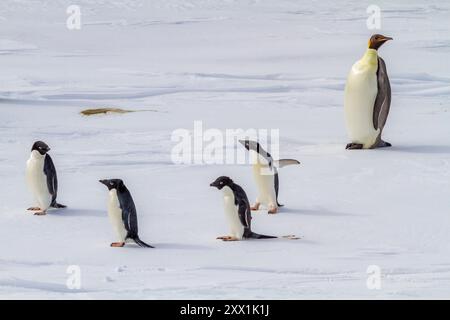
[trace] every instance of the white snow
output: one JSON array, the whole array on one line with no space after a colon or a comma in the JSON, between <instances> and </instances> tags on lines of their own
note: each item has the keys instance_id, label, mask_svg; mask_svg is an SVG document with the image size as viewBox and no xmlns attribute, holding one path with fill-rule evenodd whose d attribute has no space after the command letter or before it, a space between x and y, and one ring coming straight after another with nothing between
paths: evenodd
<instances>
[{"instance_id":1,"label":"white snow","mask_svg":"<svg viewBox=\"0 0 450 320\"><path fill-rule=\"evenodd\" d=\"M204 0L76 1L82 11L82 27L80 31L66 29L66 9L73 1L54 0L0 1L0 240L0 298L80 299L85 298L192 299L409 298L448 298L450 294L450 81L449 2L413 0L403 4L377 0L382 12L382 33L395 38L379 50L387 65L393 88L393 103L383 138L394 146L384 150L347 151L343 109L343 89L350 66L362 56L372 31L366 28L367 8L373 1ZM174 165L170 159L172 131L179 128L193 129L194 120L202 120L205 128L280 128L282 158L298 158L303 165L283 168L280 173L280 202L286 205L278 215L253 214L254 232L278 235L297 234L302 240L271 240L222 243L214 237L228 233L221 192L208 186L218 175L228 175L244 188L252 201L257 194L249 165ZM34 140L48 142L59 176L59 202L70 207L39 218L24 210L33 204L25 183L25 163ZM115 237L107 216L107 189L97 181L104 178L122 178L133 195L138 211L141 239L157 249L109 248ZM81 117L78 112L86 108L104 106L156 111L107 116ZM366 269L371 265L381 267L381 290L368 290ZM81 267L81 288L73 291L66 286L69 265Z\"/></svg>"}]
</instances>

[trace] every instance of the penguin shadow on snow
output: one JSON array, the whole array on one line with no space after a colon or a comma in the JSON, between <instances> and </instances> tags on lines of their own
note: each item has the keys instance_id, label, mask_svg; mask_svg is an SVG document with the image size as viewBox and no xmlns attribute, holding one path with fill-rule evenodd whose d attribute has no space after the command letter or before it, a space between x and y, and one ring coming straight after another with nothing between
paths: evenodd
<instances>
[{"instance_id":1,"label":"penguin shadow on snow","mask_svg":"<svg viewBox=\"0 0 450 320\"><path fill-rule=\"evenodd\" d=\"M400 152L410 153L425 154L450 154L450 146L440 145L417 145L415 146L394 146L389 150Z\"/></svg>"},{"instance_id":2,"label":"penguin shadow on snow","mask_svg":"<svg viewBox=\"0 0 450 320\"><path fill-rule=\"evenodd\" d=\"M286 207L282 209L281 214L285 213L292 214L306 215L317 216L356 216L356 215L349 213L332 211L327 209L319 208L310 208L304 209L286 208Z\"/></svg>"},{"instance_id":3,"label":"penguin shadow on snow","mask_svg":"<svg viewBox=\"0 0 450 320\"><path fill-rule=\"evenodd\" d=\"M154 243L155 248L161 249L178 250L212 250L213 248L208 246L198 245L185 244L175 243Z\"/></svg>"},{"instance_id":4,"label":"penguin shadow on snow","mask_svg":"<svg viewBox=\"0 0 450 320\"><path fill-rule=\"evenodd\" d=\"M80 209L72 208L68 207L63 210L53 209L48 211L49 216L50 215L56 216L71 217L107 217L107 214L105 210L85 209Z\"/></svg>"}]
</instances>

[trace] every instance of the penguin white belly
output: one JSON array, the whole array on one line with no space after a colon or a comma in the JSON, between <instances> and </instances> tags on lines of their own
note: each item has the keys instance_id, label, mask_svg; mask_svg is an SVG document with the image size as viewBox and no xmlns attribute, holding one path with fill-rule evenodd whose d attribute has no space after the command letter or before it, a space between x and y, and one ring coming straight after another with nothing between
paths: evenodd
<instances>
[{"instance_id":1,"label":"penguin white belly","mask_svg":"<svg viewBox=\"0 0 450 320\"><path fill-rule=\"evenodd\" d=\"M238 210L238 206L235 204L235 200L233 192L228 186L223 187L224 197L224 204L225 214L229 223L231 235L241 240L243 237L244 231L244 227L241 222L239 218Z\"/></svg>"},{"instance_id":2,"label":"penguin white belly","mask_svg":"<svg viewBox=\"0 0 450 320\"><path fill-rule=\"evenodd\" d=\"M124 242L127 234L122 218L122 211L120 207L120 202L119 202L116 189L109 190L110 195L108 205L108 215L111 223L116 233L119 242Z\"/></svg>"},{"instance_id":3,"label":"penguin white belly","mask_svg":"<svg viewBox=\"0 0 450 320\"><path fill-rule=\"evenodd\" d=\"M256 164L252 166L255 180L258 190L258 196L256 202L269 206L277 207L275 188L274 177L275 177L267 165L265 166Z\"/></svg>"},{"instance_id":4,"label":"penguin white belly","mask_svg":"<svg viewBox=\"0 0 450 320\"><path fill-rule=\"evenodd\" d=\"M348 77L345 92L345 114L347 129L351 142L363 144L363 148L370 148L375 142L379 134L379 129L375 130L373 123L373 117L374 105L378 90L376 67L370 66L365 67L359 60L353 67Z\"/></svg>"},{"instance_id":5,"label":"penguin white belly","mask_svg":"<svg viewBox=\"0 0 450 320\"><path fill-rule=\"evenodd\" d=\"M44 158L37 158L32 155L27 162L27 168L26 173L28 185L37 203L38 207L42 210L46 210L51 206L52 196L49 192L47 184L47 178L44 172Z\"/></svg>"}]
</instances>

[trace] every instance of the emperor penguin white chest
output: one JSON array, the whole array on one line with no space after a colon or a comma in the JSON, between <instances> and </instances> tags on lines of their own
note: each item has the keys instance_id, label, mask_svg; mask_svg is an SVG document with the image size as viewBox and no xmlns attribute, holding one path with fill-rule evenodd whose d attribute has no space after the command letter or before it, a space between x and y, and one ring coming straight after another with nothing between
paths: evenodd
<instances>
[{"instance_id":1,"label":"emperor penguin white chest","mask_svg":"<svg viewBox=\"0 0 450 320\"><path fill-rule=\"evenodd\" d=\"M380 130L374 128L373 119L374 106L378 91L377 73L378 65L378 60L377 51L373 49L368 49L363 57L353 65L348 77L345 89L345 97L344 106L346 123L348 134L352 142L363 144L363 148L370 148L375 142L379 134Z\"/></svg>"},{"instance_id":2,"label":"emperor penguin white chest","mask_svg":"<svg viewBox=\"0 0 450 320\"><path fill-rule=\"evenodd\" d=\"M124 225L122 218L122 210L120 207L120 203L118 198L116 189L109 190L108 213L109 219L112 225L117 237L120 242L125 242L127 232Z\"/></svg>"},{"instance_id":3,"label":"emperor penguin white chest","mask_svg":"<svg viewBox=\"0 0 450 320\"><path fill-rule=\"evenodd\" d=\"M258 191L258 195L256 201L267 206L272 207L277 207L276 195L275 188L275 183L274 179L275 175L274 169L269 167L266 160L261 157L257 152L251 150L250 154L252 157L253 168L253 173L255 181Z\"/></svg>"},{"instance_id":4,"label":"emperor penguin white chest","mask_svg":"<svg viewBox=\"0 0 450 320\"><path fill-rule=\"evenodd\" d=\"M243 238L244 231L244 227L241 222L239 218L238 207L235 203L235 197L233 192L231 188L227 186L222 188L223 192L224 200L224 211L230 227L230 231L233 236L239 239Z\"/></svg>"},{"instance_id":5,"label":"emperor penguin white chest","mask_svg":"<svg viewBox=\"0 0 450 320\"><path fill-rule=\"evenodd\" d=\"M28 185L32 193L37 204L41 210L46 210L51 206L52 196L48 189L47 182L47 178L44 173L44 169L45 155L41 155L40 153L35 150L33 150L27 162L26 174L27 180Z\"/></svg>"}]
</instances>

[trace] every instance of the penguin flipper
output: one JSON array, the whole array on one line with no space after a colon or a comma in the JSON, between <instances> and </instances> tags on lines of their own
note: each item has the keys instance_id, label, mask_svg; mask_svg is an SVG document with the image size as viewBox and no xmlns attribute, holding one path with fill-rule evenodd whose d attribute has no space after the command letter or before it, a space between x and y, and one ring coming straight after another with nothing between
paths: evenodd
<instances>
[{"instance_id":1,"label":"penguin flipper","mask_svg":"<svg viewBox=\"0 0 450 320\"><path fill-rule=\"evenodd\" d=\"M273 162L273 166L278 168L282 168L289 165L297 165L301 163L297 160L293 159L279 159L281 160L276 160Z\"/></svg>"},{"instance_id":2,"label":"penguin flipper","mask_svg":"<svg viewBox=\"0 0 450 320\"><path fill-rule=\"evenodd\" d=\"M279 187L279 177L277 172L276 171L274 178L274 185L276 197L277 206L279 207L283 207L284 205L279 203L278 201Z\"/></svg>"},{"instance_id":3,"label":"penguin flipper","mask_svg":"<svg viewBox=\"0 0 450 320\"><path fill-rule=\"evenodd\" d=\"M129 238L134 239L135 235L137 236L138 232L138 225L136 208L131 194L123 184L118 191L118 198L121 210L122 210L122 219L125 228L129 234Z\"/></svg>"},{"instance_id":4,"label":"penguin flipper","mask_svg":"<svg viewBox=\"0 0 450 320\"><path fill-rule=\"evenodd\" d=\"M58 182L57 178L56 169L52 160L52 159L49 154L46 154L44 161L44 173L47 179L47 187L49 192L52 196L52 204L56 204L56 200L58 187Z\"/></svg>"},{"instance_id":5,"label":"penguin flipper","mask_svg":"<svg viewBox=\"0 0 450 320\"><path fill-rule=\"evenodd\" d=\"M384 60L380 57L378 57L378 66L377 75L378 91L374 106L373 115L373 124L375 129L380 129L380 136L383 129L387 119L389 113L391 101L391 89L386 67Z\"/></svg>"}]
</instances>

